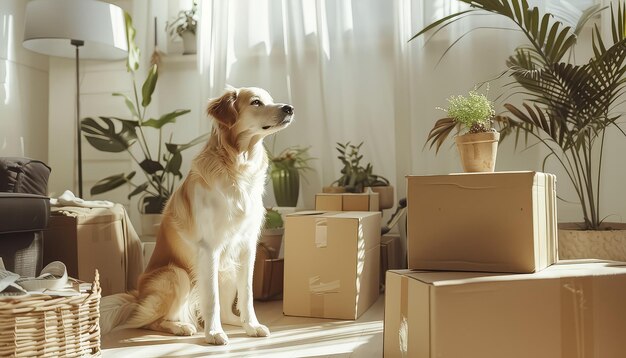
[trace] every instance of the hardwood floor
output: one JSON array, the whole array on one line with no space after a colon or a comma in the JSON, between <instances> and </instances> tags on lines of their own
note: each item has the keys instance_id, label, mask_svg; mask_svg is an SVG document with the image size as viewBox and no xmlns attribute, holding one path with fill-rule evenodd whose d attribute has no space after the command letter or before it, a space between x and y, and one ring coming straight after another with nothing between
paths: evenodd
<instances>
[{"instance_id":1,"label":"hardwood floor","mask_svg":"<svg viewBox=\"0 0 626 358\"><path fill-rule=\"evenodd\" d=\"M357 358L382 357L383 345L383 325L384 295L380 295L376 303L356 321L349 321L283 316L282 311L282 301L254 302L259 320L270 328L272 336L265 338L248 338L240 327L224 326L230 340L227 346L208 346L200 334L190 337L178 337L147 330L125 330L115 331L102 338L103 358L121 357L279 357L350 357Z\"/></svg>"}]
</instances>

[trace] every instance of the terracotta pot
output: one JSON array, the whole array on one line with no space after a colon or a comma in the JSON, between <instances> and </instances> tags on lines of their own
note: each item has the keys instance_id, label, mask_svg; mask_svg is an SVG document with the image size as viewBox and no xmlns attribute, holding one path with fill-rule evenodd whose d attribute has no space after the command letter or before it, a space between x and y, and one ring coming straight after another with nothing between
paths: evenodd
<instances>
[{"instance_id":1,"label":"terracotta pot","mask_svg":"<svg viewBox=\"0 0 626 358\"><path fill-rule=\"evenodd\" d=\"M394 187L390 185L388 186L378 186L368 187L371 191L379 194L379 206L380 210L392 208L394 205Z\"/></svg>"},{"instance_id":2,"label":"terracotta pot","mask_svg":"<svg viewBox=\"0 0 626 358\"><path fill-rule=\"evenodd\" d=\"M455 138L463 166L465 172L493 172L495 168L498 142L500 137L499 132L485 132L483 133L470 133L459 136Z\"/></svg>"},{"instance_id":3,"label":"terracotta pot","mask_svg":"<svg viewBox=\"0 0 626 358\"><path fill-rule=\"evenodd\" d=\"M272 259L278 258L280 250L283 240L284 228L278 228L274 229L262 229L261 234L259 238L259 243L265 245L272 255Z\"/></svg>"},{"instance_id":4,"label":"terracotta pot","mask_svg":"<svg viewBox=\"0 0 626 358\"><path fill-rule=\"evenodd\" d=\"M582 224L572 223L561 223L559 226L559 259L571 259L590 258L620 261L626 262L626 223L603 223L600 230L581 230Z\"/></svg>"},{"instance_id":5,"label":"terracotta pot","mask_svg":"<svg viewBox=\"0 0 626 358\"><path fill-rule=\"evenodd\" d=\"M347 190L343 187L335 186L326 186L322 188L322 192L325 193L345 193L346 191Z\"/></svg>"}]
</instances>

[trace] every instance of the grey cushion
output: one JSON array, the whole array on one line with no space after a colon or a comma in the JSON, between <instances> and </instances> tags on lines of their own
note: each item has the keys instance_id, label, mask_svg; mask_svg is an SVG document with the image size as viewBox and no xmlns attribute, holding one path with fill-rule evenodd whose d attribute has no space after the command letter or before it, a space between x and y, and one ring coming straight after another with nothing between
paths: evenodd
<instances>
[{"instance_id":1,"label":"grey cushion","mask_svg":"<svg viewBox=\"0 0 626 358\"><path fill-rule=\"evenodd\" d=\"M43 195L47 195L47 184L51 169L47 165L40 161L27 158L5 157L0 157L0 192L22 193L26 193Z\"/></svg>"}]
</instances>

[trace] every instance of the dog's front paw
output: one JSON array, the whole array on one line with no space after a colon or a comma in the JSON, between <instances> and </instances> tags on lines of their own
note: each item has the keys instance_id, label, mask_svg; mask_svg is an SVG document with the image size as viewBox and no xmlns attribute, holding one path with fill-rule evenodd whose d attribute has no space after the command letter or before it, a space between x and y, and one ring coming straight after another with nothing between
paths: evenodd
<instances>
[{"instance_id":1,"label":"dog's front paw","mask_svg":"<svg viewBox=\"0 0 626 358\"><path fill-rule=\"evenodd\" d=\"M226 334L222 331L214 330L208 330L206 331L205 332L205 340L208 344L215 345L224 345L228 344L228 338Z\"/></svg>"},{"instance_id":2,"label":"dog's front paw","mask_svg":"<svg viewBox=\"0 0 626 358\"><path fill-rule=\"evenodd\" d=\"M265 326L261 324L257 323L258 324L243 323L243 327L245 330L247 335L251 337L266 337L270 336L270 332L268 328Z\"/></svg>"}]
</instances>

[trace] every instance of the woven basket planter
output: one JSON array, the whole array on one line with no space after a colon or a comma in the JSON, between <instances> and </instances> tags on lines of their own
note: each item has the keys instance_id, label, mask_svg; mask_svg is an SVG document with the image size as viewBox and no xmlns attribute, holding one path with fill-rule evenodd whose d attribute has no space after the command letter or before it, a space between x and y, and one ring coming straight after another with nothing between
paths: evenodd
<instances>
[{"instance_id":1,"label":"woven basket planter","mask_svg":"<svg viewBox=\"0 0 626 358\"><path fill-rule=\"evenodd\" d=\"M99 307L101 292L97 270L91 291L75 296L64 297L43 295L11 296L0 297L0 357L78 357L101 356L100 346Z\"/></svg>"}]
</instances>

